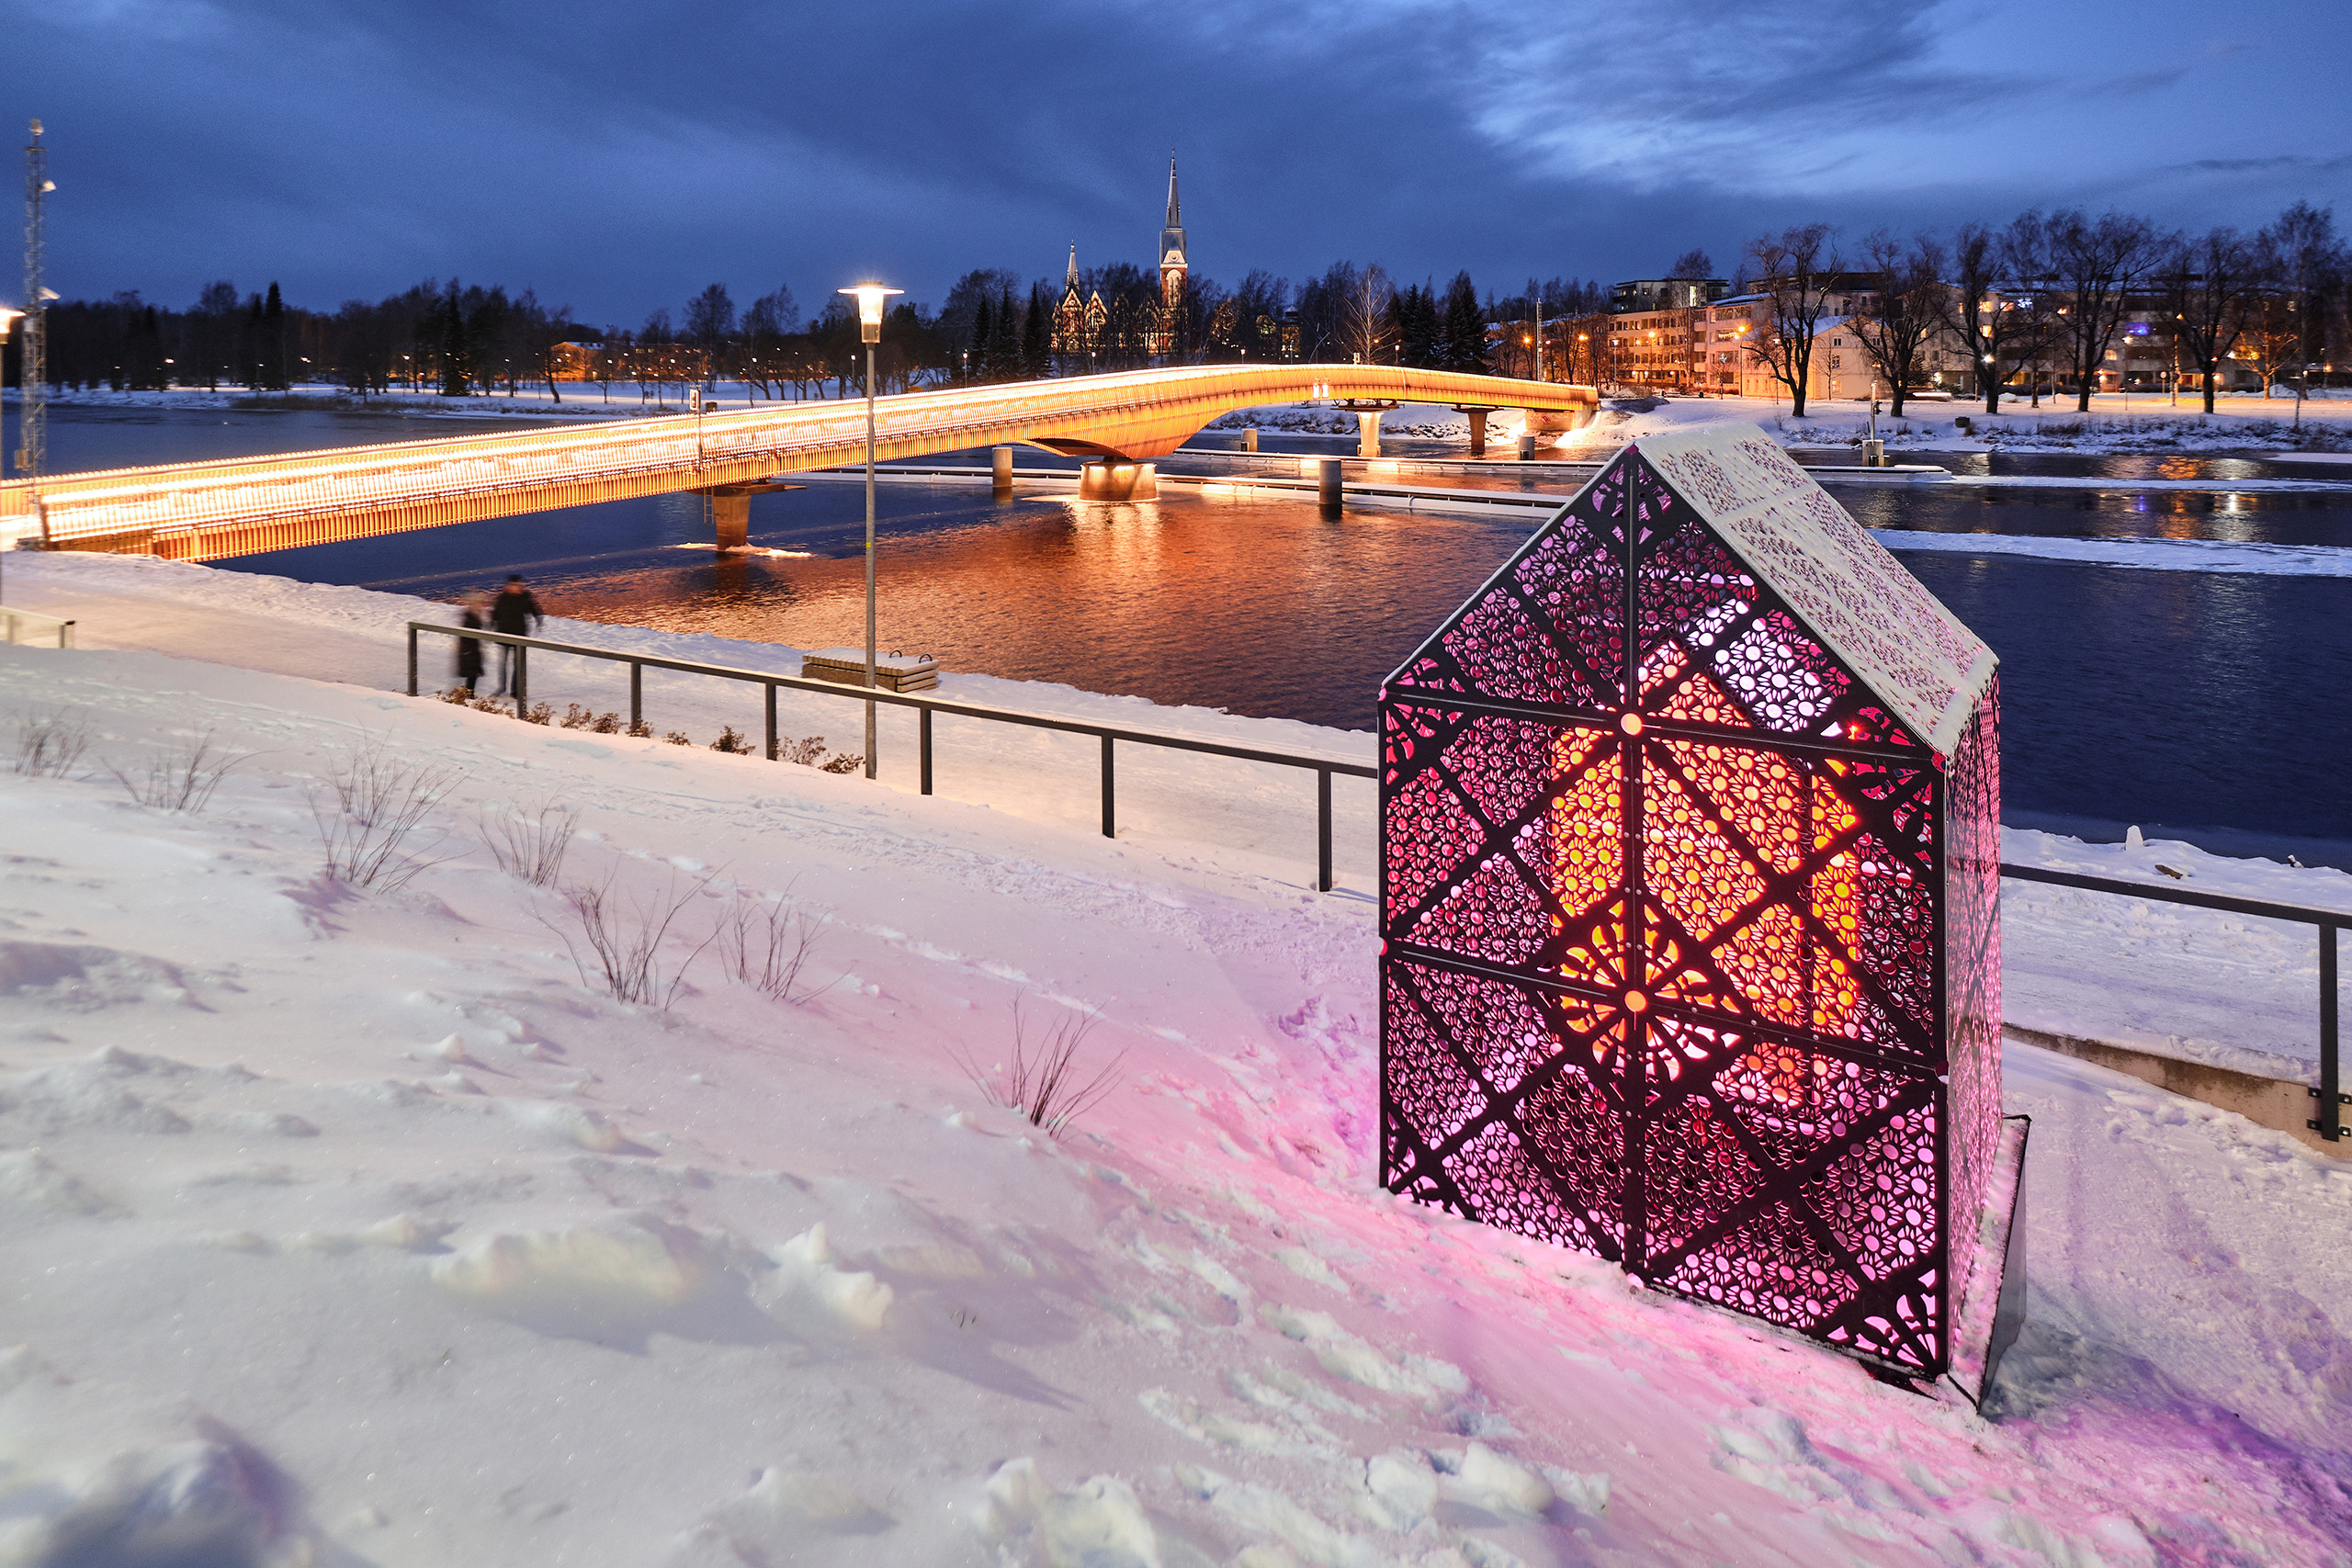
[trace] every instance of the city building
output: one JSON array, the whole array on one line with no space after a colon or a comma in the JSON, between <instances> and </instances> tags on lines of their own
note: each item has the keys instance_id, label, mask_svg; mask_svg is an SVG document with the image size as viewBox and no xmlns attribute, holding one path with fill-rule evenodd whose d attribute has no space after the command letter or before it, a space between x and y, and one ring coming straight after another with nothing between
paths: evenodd
<instances>
[{"instance_id":1,"label":"city building","mask_svg":"<svg viewBox=\"0 0 2352 1568\"><path fill-rule=\"evenodd\" d=\"M1730 285L1724 279L1635 279L1612 285L1609 312L1618 314L1690 308L1702 305L1730 293Z\"/></svg>"}]
</instances>

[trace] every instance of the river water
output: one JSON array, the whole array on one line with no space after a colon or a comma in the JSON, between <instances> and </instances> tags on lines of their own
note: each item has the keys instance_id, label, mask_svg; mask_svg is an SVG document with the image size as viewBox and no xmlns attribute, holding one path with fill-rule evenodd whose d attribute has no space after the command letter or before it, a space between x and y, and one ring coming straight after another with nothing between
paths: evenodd
<instances>
[{"instance_id":1,"label":"river water","mask_svg":"<svg viewBox=\"0 0 2352 1568\"><path fill-rule=\"evenodd\" d=\"M934 653L945 667L1365 729L1379 680L1526 537L1530 521L1351 510L1328 523L1306 502L1175 493L1153 504L1111 505L1029 493L998 503L982 489L899 481L881 488L880 616L884 647ZM2005 814L2010 822L2115 839L2128 823L2226 852L2286 854L2352 869L2352 578L2142 570L1962 551L1903 551L1905 564L2003 657ZM520 571L556 614L813 647L863 642L862 487L822 479L752 503L751 555L716 556L698 498L662 497L238 559L224 567L447 598ZM2013 482L1834 490L1866 526L1931 533L2352 547L2352 492L2148 489L2147 482L2295 477L2344 482L2352 471L2272 458L1963 454L1948 466ZM508 423L332 412L53 410L51 467L56 471L466 434ZM1269 438L1267 445L1337 453L1342 442ZM2031 476L2076 480L2064 490L2014 483Z\"/></svg>"}]
</instances>

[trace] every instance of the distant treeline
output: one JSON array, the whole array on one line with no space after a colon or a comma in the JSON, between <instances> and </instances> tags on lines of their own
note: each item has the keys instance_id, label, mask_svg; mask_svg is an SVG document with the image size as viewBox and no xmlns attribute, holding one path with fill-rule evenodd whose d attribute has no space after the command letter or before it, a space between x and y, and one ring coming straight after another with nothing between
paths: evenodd
<instances>
[{"instance_id":1,"label":"distant treeline","mask_svg":"<svg viewBox=\"0 0 2352 1568\"><path fill-rule=\"evenodd\" d=\"M364 397L401 389L468 397L543 384L557 397L588 380L608 400L616 383L657 400L695 382L741 381L761 397L848 395L862 383L863 357L851 304L830 291L819 314L806 321L789 288L778 287L739 310L727 286L713 282L676 312L658 308L636 330L581 322L568 306L547 307L533 292L428 278L400 294L321 311L286 301L277 283L252 294L216 281L184 310L148 302L138 291L51 303L44 313L46 378L53 387L124 389L235 387L263 391L328 383ZM1524 316L1537 303L1552 318L1592 312L1604 298L1596 283L1555 278L1507 297L1477 293L1466 273L1396 289L1382 268L1340 262L1300 284L1254 269L1233 289L1195 275L1171 318L1164 320L1157 275L1124 262L1086 271L1080 299L1102 301L1101 314L1082 332L1060 331L1065 288L1001 269L974 269L956 282L940 309L901 302L888 315L875 367L883 391L946 383L996 381L1172 362L1377 360L1438 367L1481 369L1489 358L1487 322ZM17 339L9 340L5 380L18 382Z\"/></svg>"}]
</instances>

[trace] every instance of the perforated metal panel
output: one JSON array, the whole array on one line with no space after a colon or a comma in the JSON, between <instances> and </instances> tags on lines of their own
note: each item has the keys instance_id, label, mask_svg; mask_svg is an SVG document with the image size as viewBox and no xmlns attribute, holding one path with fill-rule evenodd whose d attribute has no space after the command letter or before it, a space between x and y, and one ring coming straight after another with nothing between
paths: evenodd
<instances>
[{"instance_id":1,"label":"perforated metal panel","mask_svg":"<svg viewBox=\"0 0 2352 1568\"><path fill-rule=\"evenodd\" d=\"M1953 1237L1971 1234L1998 1132L1997 696L1989 653L1848 519L1856 547L1818 514L1812 481L1702 506L1685 498L1637 445L1625 450L1393 677L1383 692L1384 1180L1394 1190L1484 1221L1601 1255L1653 1285L1764 1319L1915 1376L1949 1363ZM1783 540L1779 570L1871 632L1861 660L1821 633L1819 605L1792 605L1713 518L1727 502L1758 539L1759 513L1806 514L1835 547ZM1680 468L1704 473L1705 443L1679 437ZM1928 728L1957 739L1945 755L1920 735ZM1900 671L1900 703L1878 688Z\"/></svg>"}]
</instances>

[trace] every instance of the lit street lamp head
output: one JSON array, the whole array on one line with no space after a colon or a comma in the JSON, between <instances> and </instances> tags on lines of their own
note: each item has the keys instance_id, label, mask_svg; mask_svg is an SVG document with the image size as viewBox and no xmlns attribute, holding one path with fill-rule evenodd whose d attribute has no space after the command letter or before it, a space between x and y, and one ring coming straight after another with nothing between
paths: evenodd
<instances>
[{"instance_id":1,"label":"lit street lamp head","mask_svg":"<svg viewBox=\"0 0 2352 1568\"><path fill-rule=\"evenodd\" d=\"M855 297L858 302L862 343L876 344L879 340L884 302L888 297L900 294L905 291L875 284L864 284L842 288L838 292Z\"/></svg>"}]
</instances>

